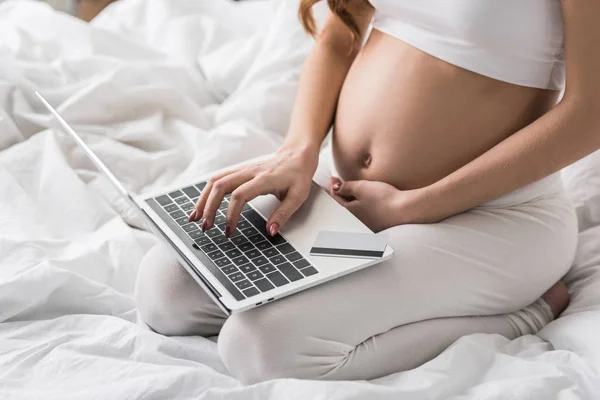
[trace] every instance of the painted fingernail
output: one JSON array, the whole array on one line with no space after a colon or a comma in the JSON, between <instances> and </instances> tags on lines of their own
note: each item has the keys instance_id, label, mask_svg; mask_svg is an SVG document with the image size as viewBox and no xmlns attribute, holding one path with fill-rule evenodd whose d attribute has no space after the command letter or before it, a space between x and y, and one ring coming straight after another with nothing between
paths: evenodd
<instances>
[{"instance_id":1,"label":"painted fingernail","mask_svg":"<svg viewBox=\"0 0 600 400\"><path fill-rule=\"evenodd\" d=\"M340 189L340 185L339 183L335 183L334 185L333 183L333 189L334 191L338 191Z\"/></svg>"},{"instance_id":2,"label":"painted fingernail","mask_svg":"<svg viewBox=\"0 0 600 400\"><path fill-rule=\"evenodd\" d=\"M230 234L231 234L231 230L229 225L227 224L225 228L225 237L228 238L229 238Z\"/></svg>"},{"instance_id":3,"label":"painted fingernail","mask_svg":"<svg viewBox=\"0 0 600 400\"><path fill-rule=\"evenodd\" d=\"M189 215L188 220L188 222L192 222L195 218L197 214L197 210L195 210Z\"/></svg>"},{"instance_id":4,"label":"painted fingernail","mask_svg":"<svg viewBox=\"0 0 600 400\"><path fill-rule=\"evenodd\" d=\"M276 223L272 223L274 224L271 224L269 232L270 232L271 236L275 236L278 232L279 228L279 225Z\"/></svg>"},{"instance_id":5,"label":"painted fingernail","mask_svg":"<svg viewBox=\"0 0 600 400\"><path fill-rule=\"evenodd\" d=\"M205 232L207 229L207 221L205 218L202 223L201 228L202 232Z\"/></svg>"}]
</instances>

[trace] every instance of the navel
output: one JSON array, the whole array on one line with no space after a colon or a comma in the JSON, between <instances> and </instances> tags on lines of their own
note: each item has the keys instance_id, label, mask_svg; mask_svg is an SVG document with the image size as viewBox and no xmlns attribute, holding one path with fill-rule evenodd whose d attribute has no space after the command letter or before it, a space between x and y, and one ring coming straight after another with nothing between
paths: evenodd
<instances>
[{"instance_id":1,"label":"navel","mask_svg":"<svg viewBox=\"0 0 600 400\"><path fill-rule=\"evenodd\" d=\"M366 153L363 160L363 164L365 168L369 168L372 162L372 156L370 153Z\"/></svg>"}]
</instances>

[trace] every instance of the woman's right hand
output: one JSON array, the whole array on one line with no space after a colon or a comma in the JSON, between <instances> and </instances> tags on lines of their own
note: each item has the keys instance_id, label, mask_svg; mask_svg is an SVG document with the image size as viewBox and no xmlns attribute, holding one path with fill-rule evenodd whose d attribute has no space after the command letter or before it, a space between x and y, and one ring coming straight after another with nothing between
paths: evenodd
<instances>
[{"instance_id":1,"label":"woman's right hand","mask_svg":"<svg viewBox=\"0 0 600 400\"><path fill-rule=\"evenodd\" d=\"M198 221L203 217L202 230L205 231L213 227L216 213L219 208L224 197L231 193L230 203L227 209L225 235L228 237L235 231L242 208L248 202L258 196L266 194L273 194L281 201L281 205L276 209L268 219L266 229L271 235L275 235L288 219L303 203L307 198L310 191L312 179L318 164L318 148L285 145L276 152L274 157L263 162L228 171L210 178L189 218L190 221Z\"/></svg>"}]
</instances>

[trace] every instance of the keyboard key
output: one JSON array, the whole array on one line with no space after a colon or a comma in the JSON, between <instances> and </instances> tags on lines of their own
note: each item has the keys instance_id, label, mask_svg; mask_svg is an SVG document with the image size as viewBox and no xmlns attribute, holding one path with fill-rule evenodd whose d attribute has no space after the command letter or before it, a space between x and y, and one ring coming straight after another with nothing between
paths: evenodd
<instances>
[{"instance_id":1,"label":"keyboard key","mask_svg":"<svg viewBox=\"0 0 600 400\"><path fill-rule=\"evenodd\" d=\"M265 292L274 288L274 287L267 279L263 278L254 282L255 286L262 292Z\"/></svg>"},{"instance_id":2,"label":"keyboard key","mask_svg":"<svg viewBox=\"0 0 600 400\"><path fill-rule=\"evenodd\" d=\"M254 272L247 273L246 276L248 278L252 281L254 281L260 279L264 277L263 274L258 271L252 271Z\"/></svg>"},{"instance_id":3,"label":"keyboard key","mask_svg":"<svg viewBox=\"0 0 600 400\"><path fill-rule=\"evenodd\" d=\"M179 210L178 210L174 212L169 215L174 219L175 219L187 216L183 211Z\"/></svg>"},{"instance_id":4,"label":"keyboard key","mask_svg":"<svg viewBox=\"0 0 600 400\"><path fill-rule=\"evenodd\" d=\"M225 252L234 248L235 248L234 244L229 241L228 241L218 244L220 249Z\"/></svg>"},{"instance_id":5,"label":"keyboard key","mask_svg":"<svg viewBox=\"0 0 600 400\"><path fill-rule=\"evenodd\" d=\"M294 252L287 254L286 257L289 261L297 261L302 259L302 256L297 252Z\"/></svg>"},{"instance_id":6,"label":"keyboard key","mask_svg":"<svg viewBox=\"0 0 600 400\"><path fill-rule=\"evenodd\" d=\"M276 245L281 244L286 242L282 236L278 234L272 237L267 231L266 226L266 222L255 210L251 210L243 213L244 217L248 219L248 220L258 231L260 233L267 238L268 241Z\"/></svg>"},{"instance_id":7,"label":"keyboard key","mask_svg":"<svg viewBox=\"0 0 600 400\"><path fill-rule=\"evenodd\" d=\"M181 190L177 190L170 193L169 194L170 197L174 199L179 197L183 196L183 192L179 191Z\"/></svg>"},{"instance_id":8,"label":"keyboard key","mask_svg":"<svg viewBox=\"0 0 600 400\"><path fill-rule=\"evenodd\" d=\"M219 230L213 227L209 230L205 232L207 236L213 238L222 234Z\"/></svg>"},{"instance_id":9,"label":"keyboard key","mask_svg":"<svg viewBox=\"0 0 600 400\"><path fill-rule=\"evenodd\" d=\"M235 266L231 265L228 265L224 267L223 266L222 270L224 273L228 275L238 271L238 270ZM226 260L231 261L225 258L223 258L217 261L223 260Z\"/></svg>"},{"instance_id":10,"label":"keyboard key","mask_svg":"<svg viewBox=\"0 0 600 400\"><path fill-rule=\"evenodd\" d=\"M197 197L201 194L200 193L195 187L191 186L183 189L182 190L188 197L193 198Z\"/></svg>"},{"instance_id":11,"label":"keyboard key","mask_svg":"<svg viewBox=\"0 0 600 400\"><path fill-rule=\"evenodd\" d=\"M220 205L219 208L219 210L226 210L229 204L226 200L223 200Z\"/></svg>"},{"instance_id":12,"label":"keyboard key","mask_svg":"<svg viewBox=\"0 0 600 400\"><path fill-rule=\"evenodd\" d=\"M175 220L180 226L188 224L188 219L187 217L183 217Z\"/></svg>"},{"instance_id":13,"label":"keyboard key","mask_svg":"<svg viewBox=\"0 0 600 400\"><path fill-rule=\"evenodd\" d=\"M308 267L310 268L305 268L300 271L303 275L307 277L318 273L318 271L313 267Z\"/></svg>"},{"instance_id":14,"label":"keyboard key","mask_svg":"<svg viewBox=\"0 0 600 400\"><path fill-rule=\"evenodd\" d=\"M232 260L237 266L242 265L248 263L249 261L246 257L242 256L240 256L233 259Z\"/></svg>"},{"instance_id":15,"label":"keyboard key","mask_svg":"<svg viewBox=\"0 0 600 400\"><path fill-rule=\"evenodd\" d=\"M270 248L268 248L263 251L264 255L268 257L272 257L280 254L278 250L272 247Z\"/></svg>"},{"instance_id":16,"label":"keyboard key","mask_svg":"<svg viewBox=\"0 0 600 400\"><path fill-rule=\"evenodd\" d=\"M270 264L266 264L260 267L259 268L265 275L278 270L273 265L269 263Z\"/></svg>"},{"instance_id":17,"label":"keyboard key","mask_svg":"<svg viewBox=\"0 0 600 400\"><path fill-rule=\"evenodd\" d=\"M278 269L292 282L303 278L302 274L301 274L289 263L286 263L278 265Z\"/></svg>"},{"instance_id":18,"label":"keyboard key","mask_svg":"<svg viewBox=\"0 0 600 400\"><path fill-rule=\"evenodd\" d=\"M198 229L198 225L195 223L188 223L190 224L183 225L182 228L184 231L189 232L193 231Z\"/></svg>"},{"instance_id":19,"label":"keyboard key","mask_svg":"<svg viewBox=\"0 0 600 400\"><path fill-rule=\"evenodd\" d=\"M165 195L162 195L155 198L155 200L163 207L171 203L172 203L172 201L169 197Z\"/></svg>"},{"instance_id":20,"label":"keyboard key","mask_svg":"<svg viewBox=\"0 0 600 400\"><path fill-rule=\"evenodd\" d=\"M277 271L266 275L275 286L280 287L288 283L288 280L279 272Z\"/></svg>"},{"instance_id":21,"label":"keyboard key","mask_svg":"<svg viewBox=\"0 0 600 400\"><path fill-rule=\"evenodd\" d=\"M251 259L258 257L262 255L257 249L252 249L246 252L245 253L246 256Z\"/></svg>"},{"instance_id":22,"label":"keyboard key","mask_svg":"<svg viewBox=\"0 0 600 400\"><path fill-rule=\"evenodd\" d=\"M255 248L252 244L248 242L244 242L238 246L241 251L246 252L254 250Z\"/></svg>"},{"instance_id":23,"label":"keyboard key","mask_svg":"<svg viewBox=\"0 0 600 400\"><path fill-rule=\"evenodd\" d=\"M170 204L165 207L164 206L165 211L166 211L170 213L179 210L179 206L178 208L177 204Z\"/></svg>"},{"instance_id":24,"label":"keyboard key","mask_svg":"<svg viewBox=\"0 0 600 400\"><path fill-rule=\"evenodd\" d=\"M176 198L175 201L176 203L181 205L187 203L188 201L189 200L185 197L178 197L180 198Z\"/></svg>"},{"instance_id":25,"label":"keyboard key","mask_svg":"<svg viewBox=\"0 0 600 400\"><path fill-rule=\"evenodd\" d=\"M216 227L222 232L226 231L225 230L226 223L224 221L223 223L215 224Z\"/></svg>"},{"instance_id":26,"label":"keyboard key","mask_svg":"<svg viewBox=\"0 0 600 400\"><path fill-rule=\"evenodd\" d=\"M268 263L268 260L263 256L262 256L252 259L252 261L256 266L260 266Z\"/></svg>"},{"instance_id":27,"label":"keyboard key","mask_svg":"<svg viewBox=\"0 0 600 400\"><path fill-rule=\"evenodd\" d=\"M311 265L310 264L306 259L300 259L300 260L293 262L293 264L296 268L301 269Z\"/></svg>"},{"instance_id":28,"label":"keyboard key","mask_svg":"<svg viewBox=\"0 0 600 400\"><path fill-rule=\"evenodd\" d=\"M260 293L256 288L252 287L250 287L250 288L243 291L244 295L249 298L256 295Z\"/></svg>"},{"instance_id":29,"label":"keyboard key","mask_svg":"<svg viewBox=\"0 0 600 400\"><path fill-rule=\"evenodd\" d=\"M219 268L225 267L233 263L226 257L224 257L215 261L215 263Z\"/></svg>"},{"instance_id":30,"label":"keyboard key","mask_svg":"<svg viewBox=\"0 0 600 400\"><path fill-rule=\"evenodd\" d=\"M237 228L235 229L243 230L251 227L251 224L246 220L242 218L244 217L240 217L240 220L238 221Z\"/></svg>"},{"instance_id":31,"label":"keyboard key","mask_svg":"<svg viewBox=\"0 0 600 400\"><path fill-rule=\"evenodd\" d=\"M245 279L235 283L238 288L243 290L248 288L251 287L252 287L252 283L249 280Z\"/></svg>"},{"instance_id":32,"label":"keyboard key","mask_svg":"<svg viewBox=\"0 0 600 400\"><path fill-rule=\"evenodd\" d=\"M200 197L194 197L196 198L192 198L191 201L195 204L198 202L199 198Z\"/></svg>"},{"instance_id":33,"label":"keyboard key","mask_svg":"<svg viewBox=\"0 0 600 400\"><path fill-rule=\"evenodd\" d=\"M270 242L275 245L286 243L285 237L284 239L279 233L274 236L266 235L265 235L267 239Z\"/></svg>"},{"instance_id":34,"label":"keyboard key","mask_svg":"<svg viewBox=\"0 0 600 400\"><path fill-rule=\"evenodd\" d=\"M266 223L266 221L253 209L247 204L246 203L242 209L242 215L246 218L251 222L261 220Z\"/></svg>"},{"instance_id":35,"label":"keyboard key","mask_svg":"<svg viewBox=\"0 0 600 400\"><path fill-rule=\"evenodd\" d=\"M288 243L284 243L284 244L277 246L277 248L281 253L286 254L290 253L294 251L294 248Z\"/></svg>"},{"instance_id":36,"label":"keyboard key","mask_svg":"<svg viewBox=\"0 0 600 400\"><path fill-rule=\"evenodd\" d=\"M219 249L217 247L215 244L211 243L208 244L203 246L202 245L201 249L204 253L208 253Z\"/></svg>"},{"instance_id":37,"label":"keyboard key","mask_svg":"<svg viewBox=\"0 0 600 400\"><path fill-rule=\"evenodd\" d=\"M217 236L212 238L213 242L218 245L223 244L228 242L228 239L223 235L219 236Z\"/></svg>"},{"instance_id":38,"label":"keyboard key","mask_svg":"<svg viewBox=\"0 0 600 400\"><path fill-rule=\"evenodd\" d=\"M243 233L248 237L250 237L259 233L257 230L252 227L248 227L250 228L242 229L242 233Z\"/></svg>"},{"instance_id":39,"label":"keyboard key","mask_svg":"<svg viewBox=\"0 0 600 400\"><path fill-rule=\"evenodd\" d=\"M228 275L229 278L234 282L238 281L245 278L245 275L238 271L232 274Z\"/></svg>"},{"instance_id":40,"label":"keyboard key","mask_svg":"<svg viewBox=\"0 0 600 400\"><path fill-rule=\"evenodd\" d=\"M249 239L248 240L253 243L258 243L264 240L264 237L260 234L256 234L247 238Z\"/></svg>"},{"instance_id":41,"label":"keyboard key","mask_svg":"<svg viewBox=\"0 0 600 400\"><path fill-rule=\"evenodd\" d=\"M221 224L226 222L226 217L224 215L220 214L219 214L215 217L214 222L216 224Z\"/></svg>"},{"instance_id":42,"label":"keyboard key","mask_svg":"<svg viewBox=\"0 0 600 400\"><path fill-rule=\"evenodd\" d=\"M210 260L216 260L222 257L224 257L224 254L219 250L218 250L207 254L208 257L212 259Z\"/></svg>"},{"instance_id":43,"label":"keyboard key","mask_svg":"<svg viewBox=\"0 0 600 400\"><path fill-rule=\"evenodd\" d=\"M201 230L196 230L189 233L188 234L190 237L191 238L194 240L204 236L204 235Z\"/></svg>"},{"instance_id":44,"label":"keyboard key","mask_svg":"<svg viewBox=\"0 0 600 400\"><path fill-rule=\"evenodd\" d=\"M255 244L256 247L262 251L264 251L267 249L272 247L272 246L269 242L265 241Z\"/></svg>"},{"instance_id":45,"label":"keyboard key","mask_svg":"<svg viewBox=\"0 0 600 400\"><path fill-rule=\"evenodd\" d=\"M194 204L190 202L189 202L181 205L181 209L187 212L191 212L194 208Z\"/></svg>"},{"instance_id":46,"label":"keyboard key","mask_svg":"<svg viewBox=\"0 0 600 400\"><path fill-rule=\"evenodd\" d=\"M207 182L202 182L198 184L197 183L196 188L200 191L202 191L207 184Z\"/></svg>"},{"instance_id":47,"label":"keyboard key","mask_svg":"<svg viewBox=\"0 0 600 400\"><path fill-rule=\"evenodd\" d=\"M237 235L239 236L233 236L231 237L231 241L235 244L239 246L244 243L247 243L247 239L243 236L241 235Z\"/></svg>"},{"instance_id":48,"label":"keyboard key","mask_svg":"<svg viewBox=\"0 0 600 400\"><path fill-rule=\"evenodd\" d=\"M210 239L208 237L204 236L201 237L195 240L196 241L194 242L200 246L210 243Z\"/></svg>"},{"instance_id":49,"label":"keyboard key","mask_svg":"<svg viewBox=\"0 0 600 400\"><path fill-rule=\"evenodd\" d=\"M272 257L269 259L272 263L276 265L280 264L287 261L286 260L282 255L278 255L273 257Z\"/></svg>"},{"instance_id":50,"label":"keyboard key","mask_svg":"<svg viewBox=\"0 0 600 400\"><path fill-rule=\"evenodd\" d=\"M256 270L256 267L254 265L250 264L244 264L246 265L239 266L239 268L242 272L247 273L251 272Z\"/></svg>"},{"instance_id":51,"label":"keyboard key","mask_svg":"<svg viewBox=\"0 0 600 400\"><path fill-rule=\"evenodd\" d=\"M236 249L231 249L233 250L226 251L225 254L229 257L233 259L234 258L238 257L242 255L242 253L240 250Z\"/></svg>"}]
</instances>

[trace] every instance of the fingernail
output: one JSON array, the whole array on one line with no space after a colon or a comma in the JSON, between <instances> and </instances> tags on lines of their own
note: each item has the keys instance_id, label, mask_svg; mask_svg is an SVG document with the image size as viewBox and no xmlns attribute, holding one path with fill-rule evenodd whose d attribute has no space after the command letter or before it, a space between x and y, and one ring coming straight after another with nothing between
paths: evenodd
<instances>
[{"instance_id":1,"label":"fingernail","mask_svg":"<svg viewBox=\"0 0 600 400\"><path fill-rule=\"evenodd\" d=\"M338 191L340 189L340 185L339 183L335 183L334 185L333 183L333 189L334 191Z\"/></svg>"},{"instance_id":2,"label":"fingernail","mask_svg":"<svg viewBox=\"0 0 600 400\"><path fill-rule=\"evenodd\" d=\"M230 226L227 224L225 228L225 237L228 238L229 238L231 231Z\"/></svg>"},{"instance_id":3,"label":"fingernail","mask_svg":"<svg viewBox=\"0 0 600 400\"><path fill-rule=\"evenodd\" d=\"M207 229L207 221L205 218L202 223L201 228L202 232L205 232Z\"/></svg>"},{"instance_id":4,"label":"fingernail","mask_svg":"<svg viewBox=\"0 0 600 400\"><path fill-rule=\"evenodd\" d=\"M270 232L271 236L275 236L278 232L279 228L279 225L276 223L272 223L274 224L271 224L269 232Z\"/></svg>"},{"instance_id":5,"label":"fingernail","mask_svg":"<svg viewBox=\"0 0 600 400\"><path fill-rule=\"evenodd\" d=\"M189 216L188 218L188 222L191 222L195 219L197 212L195 209Z\"/></svg>"}]
</instances>

